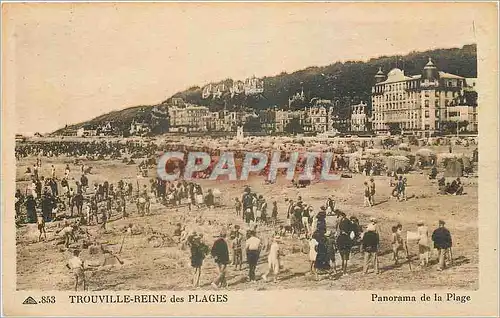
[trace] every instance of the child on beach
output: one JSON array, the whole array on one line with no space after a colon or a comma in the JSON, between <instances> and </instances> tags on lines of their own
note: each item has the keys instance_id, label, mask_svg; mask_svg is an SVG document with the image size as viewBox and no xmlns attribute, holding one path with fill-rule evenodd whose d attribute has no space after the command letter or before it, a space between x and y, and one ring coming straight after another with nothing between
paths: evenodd
<instances>
[{"instance_id":1,"label":"child on beach","mask_svg":"<svg viewBox=\"0 0 500 318\"><path fill-rule=\"evenodd\" d=\"M84 263L79 256L80 252L79 250L74 250L73 253L73 257L67 262L66 267L72 271L74 275L75 279L75 291L77 291L78 287L80 281L83 282L83 289L85 292L86 288L86 283L84 271Z\"/></svg>"}]
</instances>

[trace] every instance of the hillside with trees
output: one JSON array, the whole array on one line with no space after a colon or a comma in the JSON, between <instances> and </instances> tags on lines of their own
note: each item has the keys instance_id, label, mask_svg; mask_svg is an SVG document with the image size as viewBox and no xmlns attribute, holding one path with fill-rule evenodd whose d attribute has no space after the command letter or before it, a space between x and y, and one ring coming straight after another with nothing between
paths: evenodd
<instances>
[{"instance_id":1,"label":"hillside with trees","mask_svg":"<svg viewBox=\"0 0 500 318\"><path fill-rule=\"evenodd\" d=\"M256 109L263 109L274 106L283 107L288 106L288 98L303 88L307 100L317 97L337 101L339 105L356 103L362 100L370 103L371 88L374 83L374 77L380 66L385 73L395 67L401 68L409 75L420 74L429 57L433 59L439 70L459 75L465 77L477 77L477 56L476 45L466 45L461 48L439 49L422 52L413 52L404 56L384 56L370 59L366 62L356 61L350 61L343 63L338 62L327 66L320 67L314 66L288 74L284 72L278 75L263 78L265 90L263 94L258 96L241 96L232 99L229 93L219 99L201 99L202 87L193 87L185 91L177 93L172 97L181 97L190 103L208 106L212 109L216 109L222 106L230 107L243 105ZM227 84L233 82L227 79L223 81Z\"/></svg>"},{"instance_id":2,"label":"hillside with trees","mask_svg":"<svg viewBox=\"0 0 500 318\"><path fill-rule=\"evenodd\" d=\"M465 45L461 48L437 49L421 52L412 52L406 55L384 56L373 58L367 61L349 61L344 63L338 62L325 66L313 66L289 74L285 72L274 76L264 77L264 93L247 97L243 94L232 96L229 92L216 99L202 99L202 86L193 86L172 96L182 98L189 103L207 106L213 111L221 110L225 107L230 110L236 108L251 108L260 110L276 106L280 108L288 108L288 98L303 89L306 102L293 103L293 108L301 108L306 106L311 99L315 97L332 100L339 109L339 114L347 114L349 105L363 101L367 102L370 108L371 87L374 83L374 76L380 67L386 73L395 67L403 69L406 74L411 75L420 74L429 57L432 57L433 61L440 71L448 72L465 77L477 77L477 48L475 44ZM151 116L154 106L167 107L170 99L158 105L132 107L121 111L112 112L98 117L90 121L66 127L73 129L89 124L101 124L109 121L118 122L120 127L130 125L133 119L139 117L148 120ZM225 79L214 84L224 83L231 86L233 79ZM63 132L60 130L55 133Z\"/></svg>"}]
</instances>

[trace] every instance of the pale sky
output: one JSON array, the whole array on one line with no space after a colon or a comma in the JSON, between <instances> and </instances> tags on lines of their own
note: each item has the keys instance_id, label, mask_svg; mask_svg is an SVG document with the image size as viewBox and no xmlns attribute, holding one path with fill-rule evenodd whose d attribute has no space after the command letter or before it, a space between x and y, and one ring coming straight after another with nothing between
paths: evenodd
<instances>
[{"instance_id":1,"label":"pale sky","mask_svg":"<svg viewBox=\"0 0 500 318\"><path fill-rule=\"evenodd\" d=\"M80 122L110 111L137 105L155 104L188 87L227 78L242 79L252 75L259 77L275 75L283 71L291 72L310 66L320 66L347 60L364 60L382 55L405 54L413 50L458 47L475 42L472 24L476 21L476 32L480 32L481 13L494 7L478 3L415 4L411 3L361 4L336 3L268 4L217 3L193 4L184 3L46 4L9 4L3 6L3 24L4 62L7 66L4 91L9 101L3 105L16 110L17 132L49 132L69 124Z\"/></svg>"}]
</instances>

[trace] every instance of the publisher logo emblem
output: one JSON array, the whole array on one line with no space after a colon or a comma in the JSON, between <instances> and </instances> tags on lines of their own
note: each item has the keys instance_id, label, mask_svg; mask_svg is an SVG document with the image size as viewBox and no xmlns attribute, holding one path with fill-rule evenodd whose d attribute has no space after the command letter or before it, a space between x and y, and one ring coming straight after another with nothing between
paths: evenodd
<instances>
[{"instance_id":1,"label":"publisher logo emblem","mask_svg":"<svg viewBox=\"0 0 500 318\"><path fill-rule=\"evenodd\" d=\"M28 297L24 300L22 304L29 304L31 305L38 304L36 300L32 297L30 296Z\"/></svg>"}]
</instances>

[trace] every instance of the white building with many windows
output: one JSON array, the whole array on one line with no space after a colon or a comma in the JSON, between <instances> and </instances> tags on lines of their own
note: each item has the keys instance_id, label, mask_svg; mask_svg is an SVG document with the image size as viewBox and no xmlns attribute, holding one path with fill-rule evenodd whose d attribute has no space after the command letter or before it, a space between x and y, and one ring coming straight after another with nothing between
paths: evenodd
<instances>
[{"instance_id":1,"label":"white building with many windows","mask_svg":"<svg viewBox=\"0 0 500 318\"><path fill-rule=\"evenodd\" d=\"M362 102L354 106L353 104L351 107L350 122L350 130L353 131L360 132L364 132L368 130L367 123L368 125L368 106L366 103Z\"/></svg>"},{"instance_id":2,"label":"white building with many windows","mask_svg":"<svg viewBox=\"0 0 500 318\"><path fill-rule=\"evenodd\" d=\"M170 122L170 131L175 132L193 132L208 131L208 123L211 118L208 108L204 106L200 106L187 104L182 107L175 106L169 107L168 111Z\"/></svg>"},{"instance_id":3,"label":"white building with many windows","mask_svg":"<svg viewBox=\"0 0 500 318\"><path fill-rule=\"evenodd\" d=\"M392 69L386 76L380 69L375 76L375 84L372 88L372 116L373 130L378 133L384 133L395 131L414 134L420 136L430 136L440 132L447 122L456 120L456 116L449 116L449 113L456 114L456 110L450 110L449 107L454 106L454 101L461 96L468 86L465 78L457 75L439 71L430 58L428 62L423 69L421 74L408 76L403 70L396 68ZM475 111L475 106L470 105L466 111L472 116Z\"/></svg>"}]
</instances>

